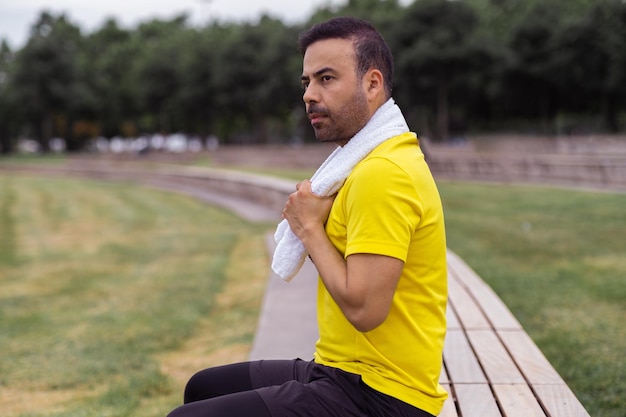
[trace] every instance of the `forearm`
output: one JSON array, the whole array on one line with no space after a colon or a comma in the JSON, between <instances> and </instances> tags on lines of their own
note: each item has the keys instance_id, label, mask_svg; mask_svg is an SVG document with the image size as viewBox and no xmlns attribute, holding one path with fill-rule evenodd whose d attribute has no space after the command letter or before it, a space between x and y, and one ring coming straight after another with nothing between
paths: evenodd
<instances>
[{"instance_id":1,"label":"forearm","mask_svg":"<svg viewBox=\"0 0 626 417\"><path fill-rule=\"evenodd\" d=\"M358 331L368 331L380 324L372 322L372 317L368 313L368 300L366 292L359 288L355 282L350 283L347 263L328 238L323 227L317 227L302 236L302 240L325 286L335 302L340 308L345 316Z\"/></svg>"}]
</instances>

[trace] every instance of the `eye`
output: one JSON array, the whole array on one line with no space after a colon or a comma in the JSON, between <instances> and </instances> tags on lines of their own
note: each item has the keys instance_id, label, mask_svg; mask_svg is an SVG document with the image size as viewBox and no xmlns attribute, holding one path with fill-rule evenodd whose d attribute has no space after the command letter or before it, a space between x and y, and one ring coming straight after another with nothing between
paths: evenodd
<instances>
[{"instance_id":1,"label":"eye","mask_svg":"<svg viewBox=\"0 0 626 417\"><path fill-rule=\"evenodd\" d=\"M306 91L310 83L308 80L306 81L302 81L301 86L304 91Z\"/></svg>"},{"instance_id":2,"label":"eye","mask_svg":"<svg viewBox=\"0 0 626 417\"><path fill-rule=\"evenodd\" d=\"M332 78L333 77L329 75L325 75L321 77L321 81L323 82L327 82L331 80Z\"/></svg>"}]
</instances>

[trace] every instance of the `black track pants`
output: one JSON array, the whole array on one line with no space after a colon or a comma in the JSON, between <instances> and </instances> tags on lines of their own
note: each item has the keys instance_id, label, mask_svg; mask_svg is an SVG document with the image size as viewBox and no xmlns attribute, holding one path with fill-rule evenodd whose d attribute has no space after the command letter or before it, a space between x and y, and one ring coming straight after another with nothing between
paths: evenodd
<instances>
[{"instance_id":1,"label":"black track pants","mask_svg":"<svg viewBox=\"0 0 626 417\"><path fill-rule=\"evenodd\" d=\"M429 417L428 413L371 389L361 381L360 376L337 369L302 360L265 360L221 366L200 371L191 378L186 387L184 397L184 405L171 412L168 417L380 417L384 416L405 417Z\"/></svg>"}]
</instances>

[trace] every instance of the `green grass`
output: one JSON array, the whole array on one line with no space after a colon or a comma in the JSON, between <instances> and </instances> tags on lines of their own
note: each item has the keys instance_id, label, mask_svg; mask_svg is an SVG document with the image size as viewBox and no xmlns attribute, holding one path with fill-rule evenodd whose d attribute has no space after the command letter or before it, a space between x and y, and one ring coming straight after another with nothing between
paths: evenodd
<instances>
[{"instance_id":1,"label":"green grass","mask_svg":"<svg viewBox=\"0 0 626 417\"><path fill-rule=\"evenodd\" d=\"M626 194L610 194L535 187L493 185L441 182L440 189L444 203L449 247L463 258L499 295L594 417L622 417L626 406L626 313Z\"/></svg>"},{"instance_id":2,"label":"green grass","mask_svg":"<svg viewBox=\"0 0 626 417\"><path fill-rule=\"evenodd\" d=\"M195 371L219 361L224 349L244 360L253 337L267 272L267 261L263 243L267 226L249 224L229 213L177 195L125 185L83 181L0 176L0 408L2 416L162 416L181 401L184 381ZM245 279L245 291L240 290Z\"/></svg>"}]
</instances>

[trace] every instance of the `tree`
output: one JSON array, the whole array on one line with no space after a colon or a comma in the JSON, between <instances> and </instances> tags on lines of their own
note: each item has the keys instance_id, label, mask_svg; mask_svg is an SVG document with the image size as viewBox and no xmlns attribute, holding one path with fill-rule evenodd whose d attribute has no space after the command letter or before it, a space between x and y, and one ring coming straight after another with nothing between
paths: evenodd
<instances>
[{"instance_id":1,"label":"tree","mask_svg":"<svg viewBox=\"0 0 626 417\"><path fill-rule=\"evenodd\" d=\"M436 121L432 127L422 126L425 131L431 130L434 137L445 141L448 136L450 121L450 98L456 94L462 100L463 94L457 94L471 84L471 77L478 71L484 71L488 69L492 60L492 53L482 44L477 42L473 36L479 20L473 10L463 2L452 2L444 0L421 0L413 3L400 17L391 33L390 42L396 53L397 80L396 85L398 100L403 102L403 108L416 110L428 108L435 108Z\"/></svg>"},{"instance_id":2,"label":"tree","mask_svg":"<svg viewBox=\"0 0 626 417\"><path fill-rule=\"evenodd\" d=\"M81 70L86 90L80 115L84 118L90 120L97 129L97 134L109 137L120 135L126 121L134 118L137 114L137 98L133 89L134 83L131 77L134 63L137 58L139 47L132 39L132 33L127 30L120 28L115 20L111 19L104 23L100 29L91 34L86 38L82 57Z\"/></svg>"},{"instance_id":3,"label":"tree","mask_svg":"<svg viewBox=\"0 0 626 417\"><path fill-rule=\"evenodd\" d=\"M492 39L499 39L504 47L504 66L496 78L495 94L487 104L495 109L495 118L502 120L509 118L526 118L528 126L536 126L538 120L544 131L552 131L553 122L558 113L574 109L575 102L585 102L575 111L589 111L593 98L586 95L584 85L597 83L591 78L572 83L571 79L585 67L592 65L587 59L574 59L574 54L582 58L581 52L595 42L581 34L581 25L592 7L605 8L607 1L573 0L565 2L558 0L465 0L477 10L480 18L479 32L489 34ZM598 51L590 51L590 57L598 55ZM597 28L588 33L592 34L603 29ZM607 0L617 2L621 0Z\"/></svg>"},{"instance_id":4,"label":"tree","mask_svg":"<svg viewBox=\"0 0 626 417\"><path fill-rule=\"evenodd\" d=\"M13 142L12 138L16 133L17 122L16 117L16 106L11 96L12 92L12 86L10 82L12 67L15 55L4 39L0 45L0 154L7 154L13 151Z\"/></svg>"},{"instance_id":5,"label":"tree","mask_svg":"<svg viewBox=\"0 0 626 417\"><path fill-rule=\"evenodd\" d=\"M516 115L542 120L543 130L550 130L551 121L555 116L559 103L555 80L552 76L555 56L554 45L554 40L561 24L561 16L557 10L543 4L537 4L512 31L508 45L512 57L504 74L501 102L501 108Z\"/></svg>"},{"instance_id":6,"label":"tree","mask_svg":"<svg viewBox=\"0 0 626 417\"><path fill-rule=\"evenodd\" d=\"M556 10L565 20L578 18L585 15L587 11L597 0L522 0L462 0L475 10L480 19L480 31L487 33L491 36L505 43L509 42L509 38L512 33L511 29L518 26L526 17L528 13L540 5L552 10Z\"/></svg>"},{"instance_id":7,"label":"tree","mask_svg":"<svg viewBox=\"0 0 626 417\"><path fill-rule=\"evenodd\" d=\"M168 21L154 20L140 25L136 34L135 42L141 45L135 64L131 69L134 84L137 88L137 94L139 105L142 110L142 119L139 124L142 130L151 131L171 132L181 129L180 116L180 109L177 105L176 95L182 83L180 69L183 50L191 46L187 42L187 15L182 15Z\"/></svg>"},{"instance_id":8,"label":"tree","mask_svg":"<svg viewBox=\"0 0 626 417\"><path fill-rule=\"evenodd\" d=\"M266 119L261 123L265 124L261 133L261 138L267 141L277 137L286 137L291 138L295 134L293 124L298 122L291 119L295 109L303 109L301 97L302 93L300 79L302 71L302 61L297 46L297 31L285 25L279 20L269 18L265 16L261 18L255 30L258 36L265 40L263 48L258 51L258 69L262 74L262 80L255 88L253 94L253 100L256 104L257 113L255 119ZM303 110L297 113L305 117Z\"/></svg>"},{"instance_id":9,"label":"tree","mask_svg":"<svg viewBox=\"0 0 626 417\"><path fill-rule=\"evenodd\" d=\"M176 95L176 105L180 108L182 121L187 130L206 136L213 133L213 125L215 121L216 105L215 97L217 87L214 81L216 64L215 49L219 46L220 39L211 29L205 29L201 31L188 31L185 42L188 46L182 49L179 68L180 86Z\"/></svg>"},{"instance_id":10,"label":"tree","mask_svg":"<svg viewBox=\"0 0 626 417\"><path fill-rule=\"evenodd\" d=\"M572 110L580 112L586 109L603 116L605 128L615 133L619 129L618 122L619 101L626 93L626 52L624 48L626 41L626 3L614 0L610 0L595 4L582 19L569 24L557 35L554 48L559 57L555 65L555 75L562 93L567 99L568 106Z\"/></svg>"},{"instance_id":11,"label":"tree","mask_svg":"<svg viewBox=\"0 0 626 417\"><path fill-rule=\"evenodd\" d=\"M21 103L22 111L34 130L35 135L44 150L48 150L48 142L55 135L66 136L69 131L69 117L77 91L78 75L77 53L82 39L80 29L68 21L64 15L55 16L43 11L38 20L32 28L28 43L17 55L13 80L17 100Z\"/></svg>"},{"instance_id":12,"label":"tree","mask_svg":"<svg viewBox=\"0 0 626 417\"><path fill-rule=\"evenodd\" d=\"M265 16L254 24L249 23L237 26L231 25L220 28L221 40L216 50L214 78L216 93L215 97L220 123L219 133L223 136L237 136L239 142L255 140L261 142L269 141L273 135L270 128L271 120L286 119L300 100L300 61L295 42L296 34L279 21Z\"/></svg>"},{"instance_id":13,"label":"tree","mask_svg":"<svg viewBox=\"0 0 626 417\"><path fill-rule=\"evenodd\" d=\"M384 37L387 37L390 30L397 20L402 14L402 7L398 0L349 0L342 5L332 6L329 4L319 7L314 13L310 19L309 24L323 21L338 15L348 15L367 20L374 24Z\"/></svg>"}]
</instances>

